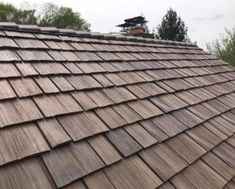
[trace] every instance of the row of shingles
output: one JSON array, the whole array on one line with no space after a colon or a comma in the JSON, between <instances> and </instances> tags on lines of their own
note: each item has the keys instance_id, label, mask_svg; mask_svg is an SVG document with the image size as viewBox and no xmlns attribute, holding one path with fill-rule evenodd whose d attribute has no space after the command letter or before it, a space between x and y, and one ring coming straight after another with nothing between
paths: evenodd
<instances>
[{"instance_id":1,"label":"row of shingles","mask_svg":"<svg viewBox=\"0 0 235 189\"><path fill-rule=\"evenodd\" d=\"M67 49L66 47L65 49ZM68 47L68 49L69 49L69 48Z\"/></svg>"},{"instance_id":2,"label":"row of shingles","mask_svg":"<svg viewBox=\"0 0 235 189\"><path fill-rule=\"evenodd\" d=\"M142 46L151 47L160 47L164 48L170 46L171 48L175 48L176 47L180 49L188 49L193 52L196 51L201 50L195 46L175 45L156 44L147 42L140 42L124 40L119 40L99 39L92 38L92 35L88 37L90 38L83 38L86 36L82 36L82 38L78 38L79 36L74 37L66 35L56 36L53 34L41 34L36 31L34 34L32 32L28 33L21 31L23 32L11 31L5 31L5 33L2 33L2 37L6 35L10 37L30 38L34 39L36 37L40 39L42 39L51 40L51 39L67 41L72 42L81 42L92 43L90 42L105 44L125 45L129 45L131 46L135 45ZM117 37L112 37L115 38Z\"/></svg>"},{"instance_id":3,"label":"row of shingles","mask_svg":"<svg viewBox=\"0 0 235 189\"><path fill-rule=\"evenodd\" d=\"M110 87L115 85L118 86L130 84L136 84L135 81L138 82L148 82L152 80L151 78L149 79L139 72L135 72L137 73L132 73L133 78L129 76L128 77L128 73L120 73L120 76L112 74L106 75L108 78L100 74L98 75L94 75L95 79L96 79L105 87ZM29 83L29 87L25 88L26 92L26 94L22 94L23 91L19 91L19 95L20 97L29 95L27 90L30 90L31 86L33 91L31 95L35 95L40 94L42 93L34 83L31 79L27 79L23 80L13 79L12 82L14 86L14 83L20 84L22 87L25 83ZM48 78L42 77L44 78L37 78L35 79L38 84L43 90L46 93L50 93L50 92L54 93L59 92L59 91ZM57 86L61 91L71 90L75 90L74 89L63 77L52 77L51 79ZM41 72L46 72L50 69L46 66L42 66ZM82 76L79 78L89 79L94 81L96 81L90 77L92 76ZM3 99L6 95L13 96L15 95L13 94L8 94L7 90L5 95L5 93L3 93ZM66 69L60 69L62 74L62 72L66 74ZM73 77L68 79L72 81L76 80L78 80ZM136 74L139 74L146 78L141 78ZM8 84L6 80L3 84L4 86ZM96 83L96 84L97 85L93 87L102 87ZM9 91L10 92L12 92L10 87L8 85ZM52 74L51 70L55 70L57 68L49 70ZM171 81L165 81L170 84ZM44 85L47 81L48 85ZM185 79L189 80L189 77ZM124 78L125 79L121 79L120 77ZM89 86L88 88L89 88L93 86ZM83 86L79 86L77 87L81 87ZM85 87L82 88L85 89Z\"/></svg>"},{"instance_id":4,"label":"row of shingles","mask_svg":"<svg viewBox=\"0 0 235 189\"><path fill-rule=\"evenodd\" d=\"M28 48L28 43L32 43L36 44L36 46L33 48L40 48L44 49L45 48L47 49L48 47L40 44L40 41L33 39L27 39L29 40L23 39L16 39L19 44L20 44L21 48ZM75 49L84 50L91 50L91 51L95 49L94 46L92 49L91 47L93 46L85 43L81 45L77 46L79 45L75 43L71 43L77 48ZM135 48L133 47L125 49L127 50L125 51L134 51L141 52L146 51L146 49L150 50L152 49L137 47ZM57 50L61 50L61 49L60 45L57 45L57 42L53 43L49 41L47 44L53 48ZM120 48L113 47L106 50L111 51L113 51L121 49L123 50L124 47ZM11 36L19 37L23 37L20 35L13 35L17 32L12 32L14 33L12 36L10 32L6 33ZM99 51L102 51L102 48L97 47L98 52ZM171 52L173 51L161 51L160 49L160 52L165 52L163 53ZM58 40L60 39L57 36L56 38L52 38ZM65 41L60 43L66 45ZM30 37L34 38L36 36L31 35ZM73 50L71 49L62 49L65 50ZM39 35L35 35L40 39ZM178 49L177 53L180 53ZM188 53L186 52L181 52L184 53ZM113 45L109 45L110 47ZM43 39L42 37L41 39ZM37 47L37 43L38 45ZM24 43L25 42L27 43ZM107 45L106 46L107 48Z\"/></svg>"},{"instance_id":5,"label":"row of shingles","mask_svg":"<svg viewBox=\"0 0 235 189\"><path fill-rule=\"evenodd\" d=\"M124 186L128 186L128 188L139 188L143 187L143 183L146 188L151 188L159 186L163 182L167 182L161 187L163 188L167 186L170 187L170 183L165 181L174 175L188 166L188 163L181 157L174 150L169 147L169 144L159 144L141 152L140 153L141 157L144 161L141 160L135 155L130 158L124 159L120 162L105 169L84 178L84 181L88 188L94 188L98 186L104 188L123 188ZM205 128L202 130L196 126L194 129L189 130L192 137L194 133L193 139L186 135L187 134L182 134L178 136L178 142L172 142L174 145L179 143L178 149L183 146L186 149L181 150L182 154L180 155L184 157L190 156L186 160L192 162L197 159L206 151L193 140L194 139L201 138L205 144L209 144L208 147L213 147L226 138L219 138L219 136L226 136L221 131L217 130L216 134L221 134L217 136L211 132L202 125L198 127ZM136 168L130 167L130 159L137 159L142 165L145 161L158 176L157 178L155 174L156 180L155 186L151 184L151 180L147 179L148 177L143 176L142 173L145 172L151 173L150 172L149 168L141 166L138 170ZM83 187L83 183L81 181L77 181L72 185L67 188L78 186ZM138 179L141 174L143 178L139 181ZM133 171L136 174L129 174ZM175 138L168 140L171 142ZM161 178L162 181L158 179ZM153 176L149 177L152 178Z\"/></svg>"}]
</instances>

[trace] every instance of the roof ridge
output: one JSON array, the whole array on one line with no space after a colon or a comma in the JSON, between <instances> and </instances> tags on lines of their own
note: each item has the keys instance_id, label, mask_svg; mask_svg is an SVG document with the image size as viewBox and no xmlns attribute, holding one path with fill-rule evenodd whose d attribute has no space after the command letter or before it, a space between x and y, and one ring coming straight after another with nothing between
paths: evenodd
<instances>
[{"instance_id":1,"label":"roof ridge","mask_svg":"<svg viewBox=\"0 0 235 189\"><path fill-rule=\"evenodd\" d=\"M114 40L131 41L135 41L147 43L152 43L170 45L189 46L193 46L197 47L197 44L189 42L182 42L167 40L152 39L148 38L138 37L129 36L117 35L107 33L93 32L83 31L66 28L46 27L42 27L35 25L25 25L17 24L13 22L0 22L0 30L2 29L6 30L15 31L15 30L33 33L54 34L53 35L59 34L60 35L67 35L75 37L84 37L97 38L109 40Z\"/></svg>"}]
</instances>

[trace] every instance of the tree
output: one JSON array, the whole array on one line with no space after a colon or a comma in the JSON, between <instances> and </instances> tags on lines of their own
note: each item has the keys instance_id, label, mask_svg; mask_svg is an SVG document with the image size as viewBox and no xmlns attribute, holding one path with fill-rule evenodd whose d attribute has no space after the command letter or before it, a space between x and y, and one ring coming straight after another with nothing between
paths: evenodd
<instances>
[{"instance_id":1,"label":"tree","mask_svg":"<svg viewBox=\"0 0 235 189\"><path fill-rule=\"evenodd\" d=\"M18 24L35 24L37 23L37 19L35 15L36 10L32 9L27 10L19 9L14 6L10 4L8 4L0 3L0 22L14 22Z\"/></svg>"},{"instance_id":2,"label":"tree","mask_svg":"<svg viewBox=\"0 0 235 189\"><path fill-rule=\"evenodd\" d=\"M0 3L0 22L14 22L18 24L37 24L41 26L52 26L60 28L69 28L78 30L82 30L89 31L90 29L90 25L87 21L82 18L78 12L74 12L71 8L65 7L60 7L53 4L47 4L43 5L43 7L41 11L33 9L19 9L14 6L10 4L8 4Z\"/></svg>"},{"instance_id":3,"label":"tree","mask_svg":"<svg viewBox=\"0 0 235 189\"><path fill-rule=\"evenodd\" d=\"M207 44L207 48L209 52L216 55L221 59L235 66L235 28L231 29L226 29L225 27L225 34L222 35L220 39L217 39L213 42Z\"/></svg>"},{"instance_id":4,"label":"tree","mask_svg":"<svg viewBox=\"0 0 235 189\"><path fill-rule=\"evenodd\" d=\"M90 31L90 24L85 21L85 20L81 18L80 14L77 12L72 12L74 11L70 8L66 7L59 7L53 4L49 3L44 5L42 13L39 16L40 19L39 24L41 26L52 26L60 28L68 28L80 30Z\"/></svg>"},{"instance_id":5,"label":"tree","mask_svg":"<svg viewBox=\"0 0 235 189\"><path fill-rule=\"evenodd\" d=\"M170 8L167 13L163 18L161 24L157 27L157 31L156 38L165 40L182 41L189 41L189 39L187 33L187 27L186 27L184 22L177 14L174 10Z\"/></svg>"}]
</instances>

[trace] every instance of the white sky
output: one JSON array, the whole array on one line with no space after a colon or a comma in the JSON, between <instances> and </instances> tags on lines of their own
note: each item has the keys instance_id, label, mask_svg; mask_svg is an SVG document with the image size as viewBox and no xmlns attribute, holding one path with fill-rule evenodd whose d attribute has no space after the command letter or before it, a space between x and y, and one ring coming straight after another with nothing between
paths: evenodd
<instances>
[{"instance_id":1,"label":"white sky","mask_svg":"<svg viewBox=\"0 0 235 189\"><path fill-rule=\"evenodd\" d=\"M91 30L98 32L112 32L119 31L119 28L115 27L117 24L121 24L125 18L137 16L143 14L149 22L148 25L151 30L158 25L166 12L170 7L176 10L178 14L185 22L188 27L188 32L190 39L194 42L196 41L200 47L206 49L206 43L211 41L219 37L221 33L223 33L225 27L230 28L235 27L235 0L29 0L30 5L37 8L43 3L50 2L60 5L71 7L75 11L80 12L83 18L87 20L91 25ZM26 2L21 0L2 0L5 2L11 3L19 7Z\"/></svg>"}]
</instances>

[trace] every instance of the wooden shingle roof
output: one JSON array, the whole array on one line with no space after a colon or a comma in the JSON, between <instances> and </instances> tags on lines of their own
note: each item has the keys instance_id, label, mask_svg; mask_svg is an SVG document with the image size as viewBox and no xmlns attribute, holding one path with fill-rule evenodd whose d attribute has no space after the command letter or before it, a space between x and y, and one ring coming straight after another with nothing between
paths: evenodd
<instances>
[{"instance_id":1,"label":"wooden shingle roof","mask_svg":"<svg viewBox=\"0 0 235 189\"><path fill-rule=\"evenodd\" d=\"M0 24L0 189L52 189L56 188L77 189L157 189L227 189L234 188L235 178L235 69L226 63L205 52L194 44L119 36L103 35L99 33L78 32L66 29L48 28L41 28L34 26L23 26L12 24Z\"/></svg>"}]
</instances>

